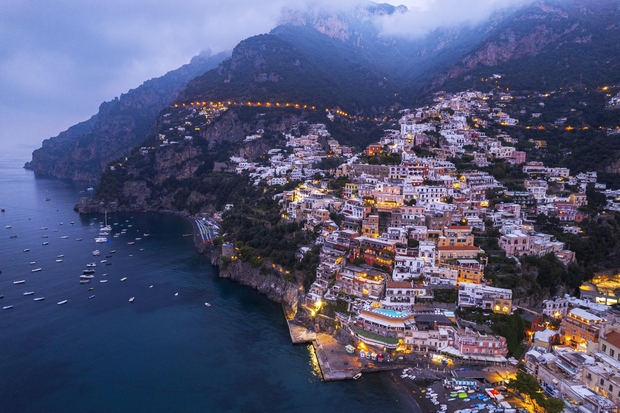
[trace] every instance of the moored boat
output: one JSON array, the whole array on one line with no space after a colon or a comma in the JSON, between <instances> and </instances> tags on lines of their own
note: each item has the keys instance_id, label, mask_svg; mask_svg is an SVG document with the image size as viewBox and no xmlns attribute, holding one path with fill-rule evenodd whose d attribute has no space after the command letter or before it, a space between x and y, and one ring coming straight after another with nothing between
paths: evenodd
<instances>
[{"instance_id":1,"label":"moored boat","mask_svg":"<svg viewBox=\"0 0 620 413\"><path fill-rule=\"evenodd\" d=\"M86 267L96 267L96 263L92 262L87 264L86 263Z\"/></svg>"},{"instance_id":2,"label":"moored boat","mask_svg":"<svg viewBox=\"0 0 620 413\"><path fill-rule=\"evenodd\" d=\"M91 299L95 297L95 295L91 295L87 298Z\"/></svg>"},{"instance_id":3,"label":"moored boat","mask_svg":"<svg viewBox=\"0 0 620 413\"><path fill-rule=\"evenodd\" d=\"M44 297L36 297L38 298L34 298L33 301L42 301L46 298Z\"/></svg>"},{"instance_id":4,"label":"moored boat","mask_svg":"<svg viewBox=\"0 0 620 413\"><path fill-rule=\"evenodd\" d=\"M359 380L357 379L361 378L362 374L363 373L359 372L353 376L354 381L355 380Z\"/></svg>"},{"instance_id":5,"label":"moored boat","mask_svg":"<svg viewBox=\"0 0 620 413\"><path fill-rule=\"evenodd\" d=\"M42 246L43 245L45 246L50 244L49 243L49 242L43 242Z\"/></svg>"},{"instance_id":6,"label":"moored boat","mask_svg":"<svg viewBox=\"0 0 620 413\"><path fill-rule=\"evenodd\" d=\"M61 305L65 304L69 301L67 300L63 300L61 301L60 301L56 304Z\"/></svg>"},{"instance_id":7,"label":"moored boat","mask_svg":"<svg viewBox=\"0 0 620 413\"><path fill-rule=\"evenodd\" d=\"M130 303L133 303L135 298L136 297L131 297L129 300Z\"/></svg>"},{"instance_id":8,"label":"moored boat","mask_svg":"<svg viewBox=\"0 0 620 413\"><path fill-rule=\"evenodd\" d=\"M122 282L123 282L127 280L127 277L124 277L119 280Z\"/></svg>"},{"instance_id":9,"label":"moored boat","mask_svg":"<svg viewBox=\"0 0 620 413\"><path fill-rule=\"evenodd\" d=\"M31 272L38 272L42 271L42 268L34 268L36 269L32 269Z\"/></svg>"},{"instance_id":10,"label":"moored boat","mask_svg":"<svg viewBox=\"0 0 620 413\"><path fill-rule=\"evenodd\" d=\"M106 237L96 237L95 240L96 243L104 243L108 241Z\"/></svg>"},{"instance_id":11,"label":"moored boat","mask_svg":"<svg viewBox=\"0 0 620 413\"><path fill-rule=\"evenodd\" d=\"M27 248L22 251L24 252L28 252L31 250Z\"/></svg>"},{"instance_id":12,"label":"moored boat","mask_svg":"<svg viewBox=\"0 0 620 413\"><path fill-rule=\"evenodd\" d=\"M24 296L33 295L34 295L34 291L27 291L23 293Z\"/></svg>"},{"instance_id":13,"label":"moored boat","mask_svg":"<svg viewBox=\"0 0 620 413\"><path fill-rule=\"evenodd\" d=\"M13 307L13 305L7 305L9 306L5 306L4 305L3 310L12 309Z\"/></svg>"},{"instance_id":14,"label":"moored boat","mask_svg":"<svg viewBox=\"0 0 620 413\"><path fill-rule=\"evenodd\" d=\"M94 275L80 275L80 279L85 280L89 280L94 278Z\"/></svg>"},{"instance_id":15,"label":"moored boat","mask_svg":"<svg viewBox=\"0 0 620 413\"><path fill-rule=\"evenodd\" d=\"M91 282L91 280L89 279L81 279L80 282L80 284L86 284Z\"/></svg>"},{"instance_id":16,"label":"moored boat","mask_svg":"<svg viewBox=\"0 0 620 413\"><path fill-rule=\"evenodd\" d=\"M100 280L100 283L106 283L109 281L107 280Z\"/></svg>"},{"instance_id":17,"label":"moored boat","mask_svg":"<svg viewBox=\"0 0 620 413\"><path fill-rule=\"evenodd\" d=\"M18 281L14 281L13 284L24 284L25 282L25 280L16 280Z\"/></svg>"},{"instance_id":18,"label":"moored boat","mask_svg":"<svg viewBox=\"0 0 620 413\"><path fill-rule=\"evenodd\" d=\"M87 269L83 270L83 273L86 274L91 274L95 273L95 270L91 269Z\"/></svg>"}]
</instances>

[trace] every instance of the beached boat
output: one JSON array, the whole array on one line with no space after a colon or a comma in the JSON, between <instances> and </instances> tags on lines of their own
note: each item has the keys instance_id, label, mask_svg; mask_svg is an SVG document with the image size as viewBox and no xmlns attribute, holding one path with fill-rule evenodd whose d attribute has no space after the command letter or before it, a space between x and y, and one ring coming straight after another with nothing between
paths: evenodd
<instances>
[{"instance_id":1,"label":"beached boat","mask_svg":"<svg viewBox=\"0 0 620 413\"><path fill-rule=\"evenodd\" d=\"M27 291L22 294L25 296L34 295L34 291Z\"/></svg>"},{"instance_id":2,"label":"beached boat","mask_svg":"<svg viewBox=\"0 0 620 413\"><path fill-rule=\"evenodd\" d=\"M32 269L31 272L38 272L42 271L42 268L34 268L36 269Z\"/></svg>"},{"instance_id":3,"label":"beached boat","mask_svg":"<svg viewBox=\"0 0 620 413\"><path fill-rule=\"evenodd\" d=\"M359 372L353 376L354 381L355 380L359 380L357 379L361 378L362 374L363 373Z\"/></svg>"},{"instance_id":4,"label":"beached boat","mask_svg":"<svg viewBox=\"0 0 620 413\"><path fill-rule=\"evenodd\" d=\"M25 280L16 280L18 281L14 281L13 284L24 284L25 282Z\"/></svg>"},{"instance_id":5,"label":"beached boat","mask_svg":"<svg viewBox=\"0 0 620 413\"><path fill-rule=\"evenodd\" d=\"M130 303L133 303L135 298L136 297L131 297L129 300Z\"/></svg>"},{"instance_id":6,"label":"beached boat","mask_svg":"<svg viewBox=\"0 0 620 413\"><path fill-rule=\"evenodd\" d=\"M119 280L122 282L126 281L127 277L124 277Z\"/></svg>"},{"instance_id":7,"label":"beached boat","mask_svg":"<svg viewBox=\"0 0 620 413\"><path fill-rule=\"evenodd\" d=\"M67 300L63 300L61 301L60 301L56 304L58 305L62 305L67 303L69 301Z\"/></svg>"},{"instance_id":8,"label":"beached boat","mask_svg":"<svg viewBox=\"0 0 620 413\"><path fill-rule=\"evenodd\" d=\"M3 310L12 309L13 307L13 305L7 305L9 306L5 306L4 305Z\"/></svg>"},{"instance_id":9,"label":"beached boat","mask_svg":"<svg viewBox=\"0 0 620 413\"><path fill-rule=\"evenodd\" d=\"M42 301L46 298L44 297L36 297L38 298L34 298L33 301Z\"/></svg>"}]
</instances>

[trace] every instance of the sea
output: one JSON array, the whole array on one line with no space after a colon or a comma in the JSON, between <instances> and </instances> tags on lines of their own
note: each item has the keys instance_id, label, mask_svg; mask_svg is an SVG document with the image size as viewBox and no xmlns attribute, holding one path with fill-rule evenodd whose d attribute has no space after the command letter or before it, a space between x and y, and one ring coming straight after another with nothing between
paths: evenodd
<instances>
[{"instance_id":1,"label":"sea","mask_svg":"<svg viewBox=\"0 0 620 413\"><path fill-rule=\"evenodd\" d=\"M81 196L91 196L87 183L35 178L34 173L22 168L25 160L4 155L0 160L0 235L0 307L14 306L0 311L0 412L389 412L412 411L408 399L379 374L365 374L359 381L322 382L312 345L292 345L281 306L252 289L218 277L218 269L194 248L191 224L183 218L169 214L137 213L108 214L108 222L113 228L106 243L95 243L104 215L80 215L72 209ZM79 278L88 263L96 263L94 277L89 284L79 284ZM100 250L101 256L93 256L93 250Z\"/></svg>"}]
</instances>

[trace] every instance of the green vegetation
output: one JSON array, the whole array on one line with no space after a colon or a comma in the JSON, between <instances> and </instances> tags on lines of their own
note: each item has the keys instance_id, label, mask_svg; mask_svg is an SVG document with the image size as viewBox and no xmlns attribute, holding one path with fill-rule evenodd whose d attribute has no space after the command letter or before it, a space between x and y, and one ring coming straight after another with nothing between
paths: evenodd
<instances>
[{"instance_id":1,"label":"green vegetation","mask_svg":"<svg viewBox=\"0 0 620 413\"><path fill-rule=\"evenodd\" d=\"M505 337L509 355L519 358L524 348L522 343L525 336L525 325L523 320L517 312L510 315L498 314L492 312L492 310L486 310L479 308L469 307L467 308L457 308L455 314L461 319L468 320L480 325L486 325L496 334Z\"/></svg>"},{"instance_id":2,"label":"green vegetation","mask_svg":"<svg viewBox=\"0 0 620 413\"><path fill-rule=\"evenodd\" d=\"M543 393L542 389L538 383L535 377L522 371L518 371L515 379L510 381L509 385L520 393L526 395L530 402L543 408L546 413L559 413L563 411L565 407L564 401L557 398L546 398Z\"/></svg>"}]
</instances>

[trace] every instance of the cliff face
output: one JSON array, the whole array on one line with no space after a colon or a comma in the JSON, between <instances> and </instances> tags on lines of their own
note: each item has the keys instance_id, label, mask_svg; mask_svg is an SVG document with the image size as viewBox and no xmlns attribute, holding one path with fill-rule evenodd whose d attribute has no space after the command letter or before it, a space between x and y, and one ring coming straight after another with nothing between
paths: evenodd
<instances>
[{"instance_id":1,"label":"cliff face","mask_svg":"<svg viewBox=\"0 0 620 413\"><path fill-rule=\"evenodd\" d=\"M129 154L132 149L143 141L147 132L154 123L160 111L172 102L190 80L219 64L229 53L223 53L213 56L197 56L188 64L161 77L147 81L140 86L113 100L102 104L98 113L88 120L72 127L57 136L44 141L41 148L33 152L32 161L26 164L27 168L33 169L36 175L56 178L78 180L96 180L108 163Z\"/></svg>"},{"instance_id":2,"label":"cliff face","mask_svg":"<svg viewBox=\"0 0 620 413\"><path fill-rule=\"evenodd\" d=\"M233 261L224 269L220 268L219 276L223 278L227 278L253 288L266 295L269 299L283 304L288 316L295 316L299 302L300 292L299 286L273 275L261 275L258 269L240 261ZM212 264L220 266L219 256L214 255L212 259Z\"/></svg>"}]
</instances>

